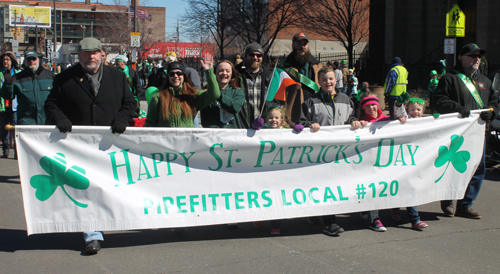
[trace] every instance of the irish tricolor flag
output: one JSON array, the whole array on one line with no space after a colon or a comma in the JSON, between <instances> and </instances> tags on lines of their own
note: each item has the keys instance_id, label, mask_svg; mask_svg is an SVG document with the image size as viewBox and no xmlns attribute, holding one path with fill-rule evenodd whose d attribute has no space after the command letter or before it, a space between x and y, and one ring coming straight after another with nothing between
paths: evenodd
<instances>
[{"instance_id":1,"label":"irish tricolor flag","mask_svg":"<svg viewBox=\"0 0 500 274\"><path fill-rule=\"evenodd\" d=\"M266 94L266 101L272 101L275 99L285 101L286 97L286 88L290 86L298 83L292 79L290 77L287 72L279 68L275 68L269 85Z\"/></svg>"}]
</instances>

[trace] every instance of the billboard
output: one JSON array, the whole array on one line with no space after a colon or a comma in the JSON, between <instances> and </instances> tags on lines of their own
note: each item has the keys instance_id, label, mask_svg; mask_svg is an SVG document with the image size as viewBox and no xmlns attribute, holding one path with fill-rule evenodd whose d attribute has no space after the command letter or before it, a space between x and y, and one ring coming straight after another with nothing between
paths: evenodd
<instances>
[{"instance_id":1,"label":"billboard","mask_svg":"<svg viewBox=\"0 0 500 274\"><path fill-rule=\"evenodd\" d=\"M175 52L178 57L199 57L206 54L210 54L213 55L216 49L215 44L211 43L186 43L164 42L158 42L156 43L146 43L146 44L142 53L142 59L164 59L167 55L168 52Z\"/></svg>"},{"instance_id":2,"label":"billboard","mask_svg":"<svg viewBox=\"0 0 500 274\"><path fill-rule=\"evenodd\" d=\"M14 27L34 27L47 28L51 27L51 7L33 7L21 6L9 5L9 26Z\"/></svg>"}]
</instances>

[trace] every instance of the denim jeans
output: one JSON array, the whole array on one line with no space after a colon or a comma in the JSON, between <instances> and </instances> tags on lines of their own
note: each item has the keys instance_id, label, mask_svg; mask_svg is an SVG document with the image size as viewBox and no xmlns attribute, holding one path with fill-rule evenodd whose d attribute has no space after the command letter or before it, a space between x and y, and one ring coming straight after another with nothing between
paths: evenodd
<instances>
[{"instance_id":1,"label":"denim jeans","mask_svg":"<svg viewBox=\"0 0 500 274\"><path fill-rule=\"evenodd\" d=\"M467 187L464 198L457 201L457 208L466 209L471 207L474 201L477 197L481 187L485 174L486 170L485 165L485 153L486 139L483 148L483 152L481 160L479 165Z\"/></svg>"},{"instance_id":2,"label":"denim jeans","mask_svg":"<svg viewBox=\"0 0 500 274\"><path fill-rule=\"evenodd\" d=\"M104 241L102 232L94 231L87 231L83 232L85 243L88 243L93 240L97 240Z\"/></svg>"},{"instance_id":3,"label":"denim jeans","mask_svg":"<svg viewBox=\"0 0 500 274\"><path fill-rule=\"evenodd\" d=\"M197 114L194 119L193 121L194 125L194 128L198 128L200 127L199 120L199 114Z\"/></svg>"},{"instance_id":4,"label":"denim jeans","mask_svg":"<svg viewBox=\"0 0 500 274\"><path fill-rule=\"evenodd\" d=\"M412 225L415 225L420 222L420 218L418 213L416 205L412 207L408 207L406 208Z\"/></svg>"}]
</instances>

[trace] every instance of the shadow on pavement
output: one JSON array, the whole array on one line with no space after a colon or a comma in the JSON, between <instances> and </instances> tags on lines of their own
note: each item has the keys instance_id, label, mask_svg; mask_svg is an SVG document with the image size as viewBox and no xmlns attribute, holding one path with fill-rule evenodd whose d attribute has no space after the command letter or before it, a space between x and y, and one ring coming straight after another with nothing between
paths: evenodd
<instances>
[{"instance_id":1,"label":"shadow on pavement","mask_svg":"<svg viewBox=\"0 0 500 274\"><path fill-rule=\"evenodd\" d=\"M218 240L264 238L269 237L283 237L300 236L321 234L323 229L321 224L315 225L309 224L305 218L281 220L281 236L270 235L271 228L270 221L263 221L261 227L257 228L251 223L240 223L236 229L230 229L225 225L190 227L180 231L168 228L149 230L136 230L112 232L104 232L103 248L115 248L152 245L173 242L207 241ZM20 250L68 250L81 251L84 246L82 233L60 233L38 234L27 236L26 230L0 229L0 252L14 252ZM344 228L345 232L368 229L369 220L363 220L358 213L337 215L337 224ZM380 210L380 216L382 221L386 227L410 228L409 219L405 208L401 208L402 221L392 221L390 210ZM429 221L438 220L443 214L432 212L419 212L422 221Z\"/></svg>"},{"instance_id":2,"label":"shadow on pavement","mask_svg":"<svg viewBox=\"0 0 500 274\"><path fill-rule=\"evenodd\" d=\"M15 175L17 176L0 176L0 183L11 183L18 184L20 183L20 179L19 175Z\"/></svg>"},{"instance_id":3,"label":"shadow on pavement","mask_svg":"<svg viewBox=\"0 0 500 274\"><path fill-rule=\"evenodd\" d=\"M83 241L83 237L81 233L62 233L40 234L27 236L27 232L24 230L0 229L0 252L14 252L20 250L78 250L78 251L82 249Z\"/></svg>"},{"instance_id":4,"label":"shadow on pavement","mask_svg":"<svg viewBox=\"0 0 500 274\"><path fill-rule=\"evenodd\" d=\"M488 168L485 175L485 180L498 181L500 181L500 166L496 165L498 166L496 166L492 168Z\"/></svg>"}]
</instances>

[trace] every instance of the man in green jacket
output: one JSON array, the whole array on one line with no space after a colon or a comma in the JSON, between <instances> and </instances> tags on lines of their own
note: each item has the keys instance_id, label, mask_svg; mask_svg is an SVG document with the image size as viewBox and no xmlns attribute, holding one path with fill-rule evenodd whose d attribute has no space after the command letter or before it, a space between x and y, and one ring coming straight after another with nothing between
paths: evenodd
<instances>
[{"instance_id":1,"label":"man in green jacket","mask_svg":"<svg viewBox=\"0 0 500 274\"><path fill-rule=\"evenodd\" d=\"M44 125L46 118L44 107L45 102L52 88L55 75L52 71L43 68L39 63L38 53L31 50L26 52L25 57L25 65L26 69L12 76L9 74L4 74L5 81L0 91L0 96L7 100L11 100L17 96L18 105L17 116L18 120L17 125Z\"/></svg>"}]
</instances>

